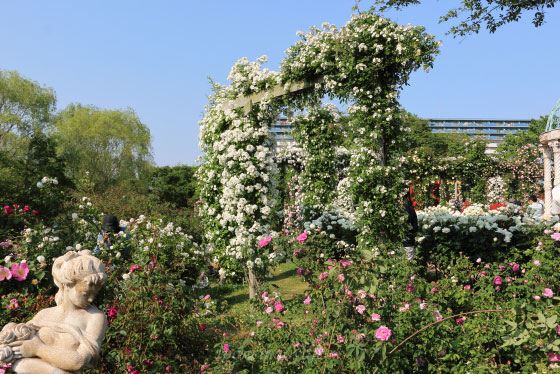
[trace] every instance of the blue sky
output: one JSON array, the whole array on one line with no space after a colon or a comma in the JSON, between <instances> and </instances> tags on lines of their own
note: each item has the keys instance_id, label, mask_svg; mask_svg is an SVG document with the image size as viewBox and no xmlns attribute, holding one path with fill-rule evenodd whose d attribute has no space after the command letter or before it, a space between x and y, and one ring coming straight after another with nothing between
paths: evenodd
<instances>
[{"instance_id":1,"label":"blue sky","mask_svg":"<svg viewBox=\"0 0 560 374\"><path fill-rule=\"evenodd\" d=\"M254 60L262 55L269 56L268 68L276 70L287 48L297 40L296 32L326 21L341 26L351 17L353 0L285 0L280 2L246 0L226 1L209 0L202 2L174 0L152 1L129 0L109 1L5 1L0 1L0 33L3 37L0 49L0 70L13 70L56 91L59 110L74 102L112 109L132 107L151 131L154 157L158 165L193 164L200 153L198 146L198 127L210 89L208 77L225 84L231 66L242 56ZM507 25L493 34L483 31L478 35L455 39L445 35L451 24L438 24L438 17L459 0L424 0L422 5L388 15L397 23L422 25L444 43L432 71L416 71L399 99L405 109L424 118L495 118L528 119L548 114L560 95L560 51L557 47L560 35L560 7L549 10L544 27L534 28L530 22L531 14L525 14L520 22Z\"/></svg>"}]
</instances>

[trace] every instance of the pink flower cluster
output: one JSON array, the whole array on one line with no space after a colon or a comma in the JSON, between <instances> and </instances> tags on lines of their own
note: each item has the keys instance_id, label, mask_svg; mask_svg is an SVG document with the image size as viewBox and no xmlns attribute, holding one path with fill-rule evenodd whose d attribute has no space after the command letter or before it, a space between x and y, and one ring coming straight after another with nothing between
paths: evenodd
<instances>
[{"instance_id":1,"label":"pink flower cluster","mask_svg":"<svg viewBox=\"0 0 560 374\"><path fill-rule=\"evenodd\" d=\"M26 280L29 272L29 268L27 263L23 262L19 264L13 264L11 270L6 267L0 267L0 281L3 281L4 279L9 280L13 277L18 281L22 281Z\"/></svg>"}]
</instances>

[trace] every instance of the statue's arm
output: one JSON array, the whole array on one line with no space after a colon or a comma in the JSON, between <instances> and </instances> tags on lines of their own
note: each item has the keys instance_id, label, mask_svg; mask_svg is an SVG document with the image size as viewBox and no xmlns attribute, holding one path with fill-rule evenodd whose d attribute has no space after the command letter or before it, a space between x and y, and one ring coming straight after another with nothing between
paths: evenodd
<instances>
[{"instance_id":1,"label":"statue's arm","mask_svg":"<svg viewBox=\"0 0 560 374\"><path fill-rule=\"evenodd\" d=\"M21 358L30 357L38 357L57 368L69 371L76 371L84 369L92 359L93 356L90 349L83 343L79 346L77 350L73 350L50 346L43 343L37 335L30 340L22 341L11 344L17 357ZM96 340L90 342L95 345L96 352L98 352L105 335L107 323L105 315L100 312L90 316L85 333Z\"/></svg>"}]
</instances>

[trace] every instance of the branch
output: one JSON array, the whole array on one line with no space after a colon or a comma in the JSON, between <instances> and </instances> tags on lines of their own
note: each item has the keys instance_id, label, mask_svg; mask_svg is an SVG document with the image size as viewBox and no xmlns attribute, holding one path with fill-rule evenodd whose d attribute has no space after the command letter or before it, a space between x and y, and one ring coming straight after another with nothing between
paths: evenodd
<instances>
[{"instance_id":1,"label":"branch","mask_svg":"<svg viewBox=\"0 0 560 374\"><path fill-rule=\"evenodd\" d=\"M405 339L389 352L389 356L391 354L401 346L409 340L420 333L421 332L437 324L453 318L472 314L485 313L500 312L504 312L505 310L498 309L496 310L483 310L467 312L454 315L445 318L439 321L436 321L418 330L411 335L409 336Z\"/></svg>"}]
</instances>

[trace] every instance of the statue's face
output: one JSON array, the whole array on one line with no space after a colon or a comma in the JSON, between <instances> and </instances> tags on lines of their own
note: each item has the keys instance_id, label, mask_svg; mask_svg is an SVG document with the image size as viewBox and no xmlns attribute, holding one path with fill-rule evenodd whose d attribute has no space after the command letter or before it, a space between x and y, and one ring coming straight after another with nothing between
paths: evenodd
<instances>
[{"instance_id":1,"label":"statue's face","mask_svg":"<svg viewBox=\"0 0 560 374\"><path fill-rule=\"evenodd\" d=\"M99 291L101 287L100 285L90 284L81 280L73 286L69 287L68 291L68 296L70 300L76 307L81 308L85 308L94 301L95 297Z\"/></svg>"}]
</instances>

